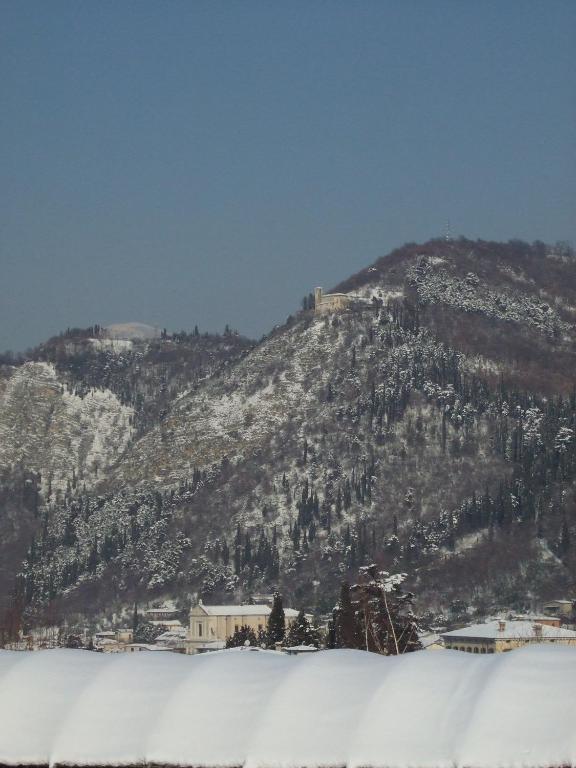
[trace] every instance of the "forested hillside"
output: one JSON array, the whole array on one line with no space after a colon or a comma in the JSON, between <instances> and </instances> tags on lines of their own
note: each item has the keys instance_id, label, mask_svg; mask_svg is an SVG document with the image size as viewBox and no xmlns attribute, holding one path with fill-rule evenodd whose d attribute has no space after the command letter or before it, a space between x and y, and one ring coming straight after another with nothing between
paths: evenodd
<instances>
[{"instance_id":1,"label":"forested hillside","mask_svg":"<svg viewBox=\"0 0 576 768\"><path fill-rule=\"evenodd\" d=\"M576 572L576 325L576 258L566 245L474 242L465 239L404 246L337 287L351 296L348 310L318 316L311 307L296 314L255 345L237 336L169 335L121 350L95 333L59 338L40 348L33 359L4 370L4 391L20 391L31 374L50 378L51 413L64 412L60 422L49 417L41 395L18 428L14 396L3 396L0 424L7 434L23 429L30 448L24 453L6 441L2 456L6 489L19 475L28 494L5 492L2 523L9 519L25 560L5 567L4 586L27 616L97 612L171 594L186 604L195 593L207 600L231 600L280 585L288 600L307 609L329 611L343 579L354 574L360 565L374 561L387 570L406 571L421 610L451 614L471 608L480 614L499 608L522 609L573 589ZM91 445L81 451L66 420L72 397L84 403L82 412L94 413L94 400L105 403L80 432L93 434ZM72 451L52 450L65 438ZM101 446L96 474L93 443Z\"/></svg>"}]
</instances>

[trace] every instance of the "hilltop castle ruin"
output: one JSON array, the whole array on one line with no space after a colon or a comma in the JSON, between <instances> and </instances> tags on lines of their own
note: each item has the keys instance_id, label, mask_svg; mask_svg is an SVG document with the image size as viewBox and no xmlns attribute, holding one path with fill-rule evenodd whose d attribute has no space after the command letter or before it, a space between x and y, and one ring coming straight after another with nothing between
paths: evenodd
<instances>
[{"instance_id":1,"label":"hilltop castle ruin","mask_svg":"<svg viewBox=\"0 0 576 768\"><path fill-rule=\"evenodd\" d=\"M341 293L323 294L321 287L316 287L314 292L315 304L315 313L320 314L338 311L342 310L348 307L350 303L350 298L347 294Z\"/></svg>"}]
</instances>

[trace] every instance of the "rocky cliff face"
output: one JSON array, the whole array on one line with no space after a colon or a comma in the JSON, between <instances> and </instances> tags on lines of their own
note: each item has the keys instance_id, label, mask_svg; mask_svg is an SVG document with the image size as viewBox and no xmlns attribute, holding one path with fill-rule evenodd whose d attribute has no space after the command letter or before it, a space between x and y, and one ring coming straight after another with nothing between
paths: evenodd
<instances>
[{"instance_id":1,"label":"rocky cliff face","mask_svg":"<svg viewBox=\"0 0 576 768\"><path fill-rule=\"evenodd\" d=\"M191 343L174 358L172 337L150 341L129 362L111 350L106 379L95 377L93 355L59 352L57 363L30 362L8 371L3 382L0 431L5 437L0 457L7 478L16 466L42 476L26 537L36 530L16 585L29 611L54 600L66 611L83 611L169 593L184 599L194 591L211 600L243 596L279 583L292 600L320 611L331 606L340 581L368 560L408 572L423 604L438 611L469 604L481 611L496 607L520 608L573 584L574 478L576 470L574 374L576 367L576 260L570 250L518 243L500 244L461 240L404 246L336 288L351 295L350 308L327 316L302 311L256 345L232 336L206 340L201 352Z\"/></svg>"},{"instance_id":2,"label":"rocky cliff face","mask_svg":"<svg viewBox=\"0 0 576 768\"><path fill-rule=\"evenodd\" d=\"M54 365L42 362L30 362L6 372L0 383L0 466L6 471L22 468L39 476L43 496L47 501L55 494L79 488L90 490L100 477L106 477L111 467L126 450L132 433L133 408L122 404L114 393L106 389L93 389L80 396L69 391L58 375Z\"/></svg>"}]
</instances>

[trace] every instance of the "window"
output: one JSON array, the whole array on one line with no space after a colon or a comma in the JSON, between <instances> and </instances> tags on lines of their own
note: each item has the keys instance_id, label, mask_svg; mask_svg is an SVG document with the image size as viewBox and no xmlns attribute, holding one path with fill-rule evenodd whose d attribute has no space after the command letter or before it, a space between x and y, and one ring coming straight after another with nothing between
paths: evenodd
<instances>
[{"instance_id":1,"label":"window","mask_svg":"<svg viewBox=\"0 0 576 768\"><path fill-rule=\"evenodd\" d=\"M235 632L238 632L239 630L239 626L237 623L235 626Z\"/></svg>"},{"instance_id":2,"label":"window","mask_svg":"<svg viewBox=\"0 0 576 768\"><path fill-rule=\"evenodd\" d=\"M258 631L262 631L263 627L263 625L262 624L258 624Z\"/></svg>"},{"instance_id":3,"label":"window","mask_svg":"<svg viewBox=\"0 0 576 768\"><path fill-rule=\"evenodd\" d=\"M478 654L479 652L479 651L478 647L474 647L473 652L473 653Z\"/></svg>"},{"instance_id":4,"label":"window","mask_svg":"<svg viewBox=\"0 0 576 768\"><path fill-rule=\"evenodd\" d=\"M201 637L203 636L203 625L202 623L198 623L198 636Z\"/></svg>"}]
</instances>

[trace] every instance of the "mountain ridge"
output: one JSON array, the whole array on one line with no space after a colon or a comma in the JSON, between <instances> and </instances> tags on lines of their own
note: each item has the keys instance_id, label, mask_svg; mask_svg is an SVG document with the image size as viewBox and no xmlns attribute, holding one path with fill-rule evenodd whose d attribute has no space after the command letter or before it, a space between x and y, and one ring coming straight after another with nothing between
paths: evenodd
<instances>
[{"instance_id":1,"label":"mountain ridge","mask_svg":"<svg viewBox=\"0 0 576 768\"><path fill-rule=\"evenodd\" d=\"M67 611L100 610L150 595L173 593L185 602L195 594L226 600L279 584L292 599L318 611L329 608L340 580L369 558L388 568L407 569L425 604L441 612L458 599L479 610L502 603L515 608L574 584L574 559L569 541L574 525L576 308L576 260L571 250L518 242L499 244L461 239L403 246L334 288L350 294L350 308L325 317L303 310L256 343L229 338L206 340L213 361L203 375L163 380L178 382L131 435L128 444L91 491L65 490L55 502L41 501L35 542L23 566L18 588L32 614L51 601ZM484 574L486 587L470 582L466 570L482 574L481 553L498 564L499 572ZM72 376L80 391L91 367L86 361ZM70 382L70 364L65 353L59 369ZM533 592L520 586L531 571ZM150 364L143 355L136 364L145 372ZM160 379L151 376L151 398Z\"/></svg>"}]
</instances>

